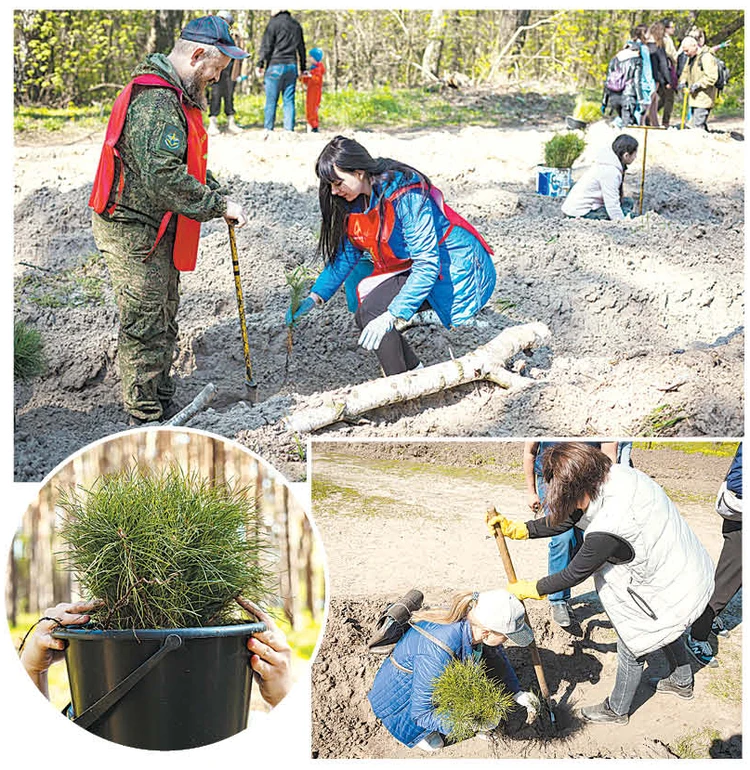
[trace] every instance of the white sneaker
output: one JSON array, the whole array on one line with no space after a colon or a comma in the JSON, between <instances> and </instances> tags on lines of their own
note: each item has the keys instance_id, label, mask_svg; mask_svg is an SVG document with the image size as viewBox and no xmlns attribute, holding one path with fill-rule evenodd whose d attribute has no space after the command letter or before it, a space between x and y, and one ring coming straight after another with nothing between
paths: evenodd
<instances>
[{"instance_id":1,"label":"white sneaker","mask_svg":"<svg viewBox=\"0 0 750 770\"><path fill-rule=\"evenodd\" d=\"M713 620L711 630L716 636L729 637L729 632L726 628L720 616L716 616Z\"/></svg>"},{"instance_id":2,"label":"white sneaker","mask_svg":"<svg viewBox=\"0 0 750 770\"><path fill-rule=\"evenodd\" d=\"M433 731L423 738L420 742L415 745L415 748L418 748L426 752L432 752L444 747L444 742L443 737L440 733Z\"/></svg>"},{"instance_id":3,"label":"white sneaker","mask_svg":"<svg viewBox=\"0 0 750 770\"><path fill-rule=\"evenodd\" d=\"M227 129L228 133L234 134L238 134L243 132L242 128L236 124L235 120L234 115L228 117L228 122Z\"/></svg>"},{"instance_id":4,"label":"white sneaker","mask_svg":"<svg viewBox=\"0 0 750 770\"><path fill-rule=\"evenodd\" d=\"M207 132L209 136L214 136L219 134L220 130L218 126L217 117L210 117Z\"/></svg>"}]
</instances>

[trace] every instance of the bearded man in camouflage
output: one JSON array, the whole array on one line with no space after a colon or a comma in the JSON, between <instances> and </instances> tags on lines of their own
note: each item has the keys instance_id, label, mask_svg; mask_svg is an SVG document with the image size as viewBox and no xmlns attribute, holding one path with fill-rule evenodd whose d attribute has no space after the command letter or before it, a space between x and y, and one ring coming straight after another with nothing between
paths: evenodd
<instances>
[{"instance_id":1,"label":"bearded man in camouflage","mask_svg":"<svg viewBox=\"0 0 750 770\"><path fill-rule=\"evenodd\" d=\"M201 222L221 217L240 227L247 221L241 205L231 200L206 168L207 138L201 115L207 108L206 87L216 82L230 59L244 58L249 54L234 45L226 21L216 16L205 16L187 23L169 56L151 54L135 71L131 82L117 98L112 111L89 205L93 208L93 232L96 244L106 259L119 311L118 356L124 404L133 425L163 420L171 414L175 384L170 374L178 331L176 317L179 301L179 271L195 269Z\"/></svg>"}]
</instances>

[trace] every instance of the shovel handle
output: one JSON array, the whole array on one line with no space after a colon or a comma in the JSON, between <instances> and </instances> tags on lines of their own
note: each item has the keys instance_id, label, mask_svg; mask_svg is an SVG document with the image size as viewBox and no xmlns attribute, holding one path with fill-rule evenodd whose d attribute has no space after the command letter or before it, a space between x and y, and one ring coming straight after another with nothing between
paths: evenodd
<instances>
[{"instance_id":1,"label":"shovel handle","mask_svg":"<svg viewBox=\"0 0 750 770\"><path fill-rule=\"evenodd\" d=\"M239 262L236 241L234 225L230 222L228 225L230 245L237 301L243 347L243 351L246 371L246 385L250 388L255 388L256 384L253 377L251 358L247 328L243 295L241 282Z\"/></svg>"},{"instance_id":2,"label":"shovel handle","mask_svg":"<svg viewBox=\"0 0 750 770\"><path fill-rule=\"evenodd\" d=\"M509 584L517 582L517 578L504 535L499 525L495 524L493 527L494 536ZM548 705L551 714L552 712L551 697L542 666L541 659L535 641L532 641L529 648L541 693ZM530 625L529 619L526 610L525 605L523 601L526 623ZM497 511L493 509L488 514L497 515Z\"/></svg>"}]
</instances>

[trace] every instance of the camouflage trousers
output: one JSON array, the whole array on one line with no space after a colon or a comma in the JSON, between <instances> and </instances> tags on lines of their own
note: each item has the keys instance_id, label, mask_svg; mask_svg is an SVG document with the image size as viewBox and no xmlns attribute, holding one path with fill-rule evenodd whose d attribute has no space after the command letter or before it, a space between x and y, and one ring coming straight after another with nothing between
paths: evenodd
<instances>
[{"instance_id":1,"label":"camouflage trousers","mask_svg":"<svg viewBox=\"0 0 750 770\"><path fill-rule=\"evenodd\" d=\"M118 358L124 405L127 412L141 420L156 421L162 418L163 407L174 395L175 385L170 375L178 331L176 318L179 302L179 271L173 266L172 255L174 228L169 228L152 254L146 258L156 238L156 229L147 225L107 221L94 212L92 219L94 239L107 264L119 312Z\"/></svg>"}]
</instances>

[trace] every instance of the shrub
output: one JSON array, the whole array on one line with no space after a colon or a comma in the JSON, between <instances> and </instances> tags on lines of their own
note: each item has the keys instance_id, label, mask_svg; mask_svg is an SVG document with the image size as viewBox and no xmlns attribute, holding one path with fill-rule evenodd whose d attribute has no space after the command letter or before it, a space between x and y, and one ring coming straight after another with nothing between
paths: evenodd
<instances>
[{"instance_id":1,"label":"shrub","mask_svg":"<svg viewBox=\"0 0 750 770\"><path fill-rule=\"evenodd\" d=\"M574 132L569 132L562 134L557 134L544 144L545 160L545 165L554 168L570 168L583 151L585 147L585 140Z\"/></svg>"},{"instance_id":2,"label":"shrub","mask_svg":"<svg viewBox=\"0 0 750 770\"><path fill-rule=\"evenodd\" d=\"M500 722L505 720L514 706L512 695L501 685L492 680L487 673L485 664L481 661L477 662L472 658L465 661L452 661L434 683L433 700L438 717L450 725L449 739L456 742L468 739L481 729L493 728Z\"/></svg>"},{"instance_id":3,"label":"shrub","mask_svg":"<svg viewBox=\"0 0 750 770\"><path fill-rule=\"evenodd\" d=\"M269 597L270 580L264 558L270 549L266 534L249 490L201 478L195 473L189 475L174 463L163 470L153 472L136 466L99 478L89 490L80 488L61 493L59 504L66 514L60 532L69 549L63 556L64 563L77 574L84 593L105 603L93 619L104 628L171 628L218 625L234 622L239 610L233 599L240 594L260 604Z\"/></svg>"},{"instance_id":4,"label":"shrub","mask_svg":"<svg viewBox=\"0 0 750 770\"><path fill-rule=\"evenodd\" d=\"M14 379L21 381L25 381L40 375L44 372L44 360L42 352L42 340L40 332L21 321L16 321L14 325Z\"/></svg>"},{"instance_id":5,"label":"shrub","mask_svg":"<svg viewBox=\"0 0 750 770\"><path fill-rule=\"evenodd\" d=\"M602 118L602 115L599 103L578 98L576 101L576 106L572 116L576 119L588 123L593 123Z\"/></svg>"}]
</instances>

